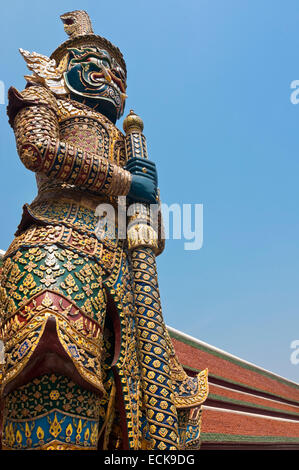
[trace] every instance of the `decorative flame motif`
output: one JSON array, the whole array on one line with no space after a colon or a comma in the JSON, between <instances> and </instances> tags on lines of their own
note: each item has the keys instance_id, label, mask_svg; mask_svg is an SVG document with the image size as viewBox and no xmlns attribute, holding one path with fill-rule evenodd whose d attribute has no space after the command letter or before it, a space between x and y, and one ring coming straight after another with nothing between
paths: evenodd
<instances>
[{"instance_id":1,"label":"decorative flame motif","mask_svg":"<svg viewBox=\"0 0 299 470\"><path fill-rule=\"evenodd\" d=\"M31 52L24 50L20 48L19 50L21 54L25 60L28 68L34 73L30 76L25 76L25 79L29 82L44 85L48 88L54 93L58 95L67 95L68 91L65 87L65 83L64 81L62 72L56 67L56 61L44 55L35 52Z\"/></svg>"}]
</instances>

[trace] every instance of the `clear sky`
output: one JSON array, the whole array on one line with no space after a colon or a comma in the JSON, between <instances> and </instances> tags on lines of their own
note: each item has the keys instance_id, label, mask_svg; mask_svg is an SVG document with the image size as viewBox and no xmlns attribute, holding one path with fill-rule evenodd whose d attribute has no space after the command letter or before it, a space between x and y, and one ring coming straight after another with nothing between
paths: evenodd
<instances>
[{"instance_id":1,"label":"clear sky","mask_svg":"<svg viewBox=\"0 0 299 470\"><path fill-rule=\"evenodd\" d=\"M48 55L67 38L58 15L74 9L86 9L91 16L95 33L107 37L123 51L128 67L128 98L126 111L132 108L143 118L150 156L157 163L162 200L169 203L204 204L204 243L200 251L185 251L183 240L169 240L165 251L158 260L160 286L165 321L173 327L292 380L299 381L299 366L290 363L290 343L299 338L299 225L298 203L299 189L299 106L290 102L290 83L299 78L299 4L297 0L116 0L105 2L92 0L10 1L1 3L0 27L1 55L0 78L7 88L11 85L23 90L26 66L18 51L18 47ZM34 176L21 165L16 153L13 133L7 122L5 106L0 104L1 204L0 248L6 250L20 219L23 202L31 202L36 193Z\"/></svg>"}]
</instances>

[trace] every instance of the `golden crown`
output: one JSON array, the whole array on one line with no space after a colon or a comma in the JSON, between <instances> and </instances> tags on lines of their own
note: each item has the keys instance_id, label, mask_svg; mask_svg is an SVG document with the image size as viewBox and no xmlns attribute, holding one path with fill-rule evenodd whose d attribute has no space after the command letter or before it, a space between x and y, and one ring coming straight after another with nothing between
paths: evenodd
<instances>
[{"instance_id":1,"label":"golden crown","mask_svg":"<svg viewBox=\"0 0 299 470\"><path fill-rule=\"evenodd\" d=\"M74 10L76 11L68 12L60 16L61 19L64 24L64 29L70 38L59 46L51 55L51 59L55 59L57 65L58 67L68 53L68 48L76 47L82 47L95 46L104 49L110 53L122 68L127 75L126 64L122 54L118 47L114 46L109 40L100 36L94 34L93 31L91 21L86 11L80 10Z\"/></svg>"}]
</instances>

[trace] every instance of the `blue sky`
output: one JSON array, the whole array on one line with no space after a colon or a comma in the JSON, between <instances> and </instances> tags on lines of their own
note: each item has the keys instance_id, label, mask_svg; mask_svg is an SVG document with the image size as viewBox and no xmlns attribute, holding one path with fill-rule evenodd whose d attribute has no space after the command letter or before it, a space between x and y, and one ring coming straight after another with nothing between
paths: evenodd
<instances>
[{"instance_id":1,"label":"blue sky","mask_svg":"<svg viewBox=\"0 0 299 470\"><path fill-rule=\"evenodd\" d=\"M159 0L95 1L54 1L50 2L9 0L1 5L0 29L1 47L1 79L7 88L12 85L21 90L24 86L25 64L18 51L19 47L49 55L66 37L58 15L74 9L86 9L91 16L95 32L108 38L122 50L128 66L128 98L126 111L132 108L143 118L150 157L157 164L162 200L167 203L204 204L204 245L199 251L185 251L183 240L169 240L164 253L158 260L160 286L165 320L171 326L295 381L299 380L299 367L290 363L290 343L299 338L299 222L298 207L299 185L299 107L290 103L290 83L299 78L299 3L294 0ZM36 191L34 176L23 167L16 154L13 134L7 122L5 106L0 105L1 204L2 228L0 235L0 248L7 249L19 222L23 203L33 200Z\"/></svg>"}]
</instances>

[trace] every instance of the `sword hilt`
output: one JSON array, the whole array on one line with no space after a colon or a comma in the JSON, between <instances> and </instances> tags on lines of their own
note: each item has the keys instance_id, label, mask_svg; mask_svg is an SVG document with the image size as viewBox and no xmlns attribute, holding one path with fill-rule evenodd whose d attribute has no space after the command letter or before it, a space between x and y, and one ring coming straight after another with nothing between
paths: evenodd
<instances>
[{"instance_id":1,"label":"sword hilt","mask_svg":"<svg viewBox=\"0 0 299 470\"><path fill-rule=\"evenodd\" d=\"M159 250L158 243L158 234L154 227L158 225L154 219L153 221L153 212L156 219L155 211L150 211L150 207L148 204L140 203L132 203L128 209L128 215L127 238L129 251L141 247L149 247L153 249L156 254ZM148 158L146 139L142 132L144 127L142 119L131 110L129 114L125 119L123 123L123 127L126 134L125 143L127 160L134 158Z\"/></svg>"}]
</instances>

